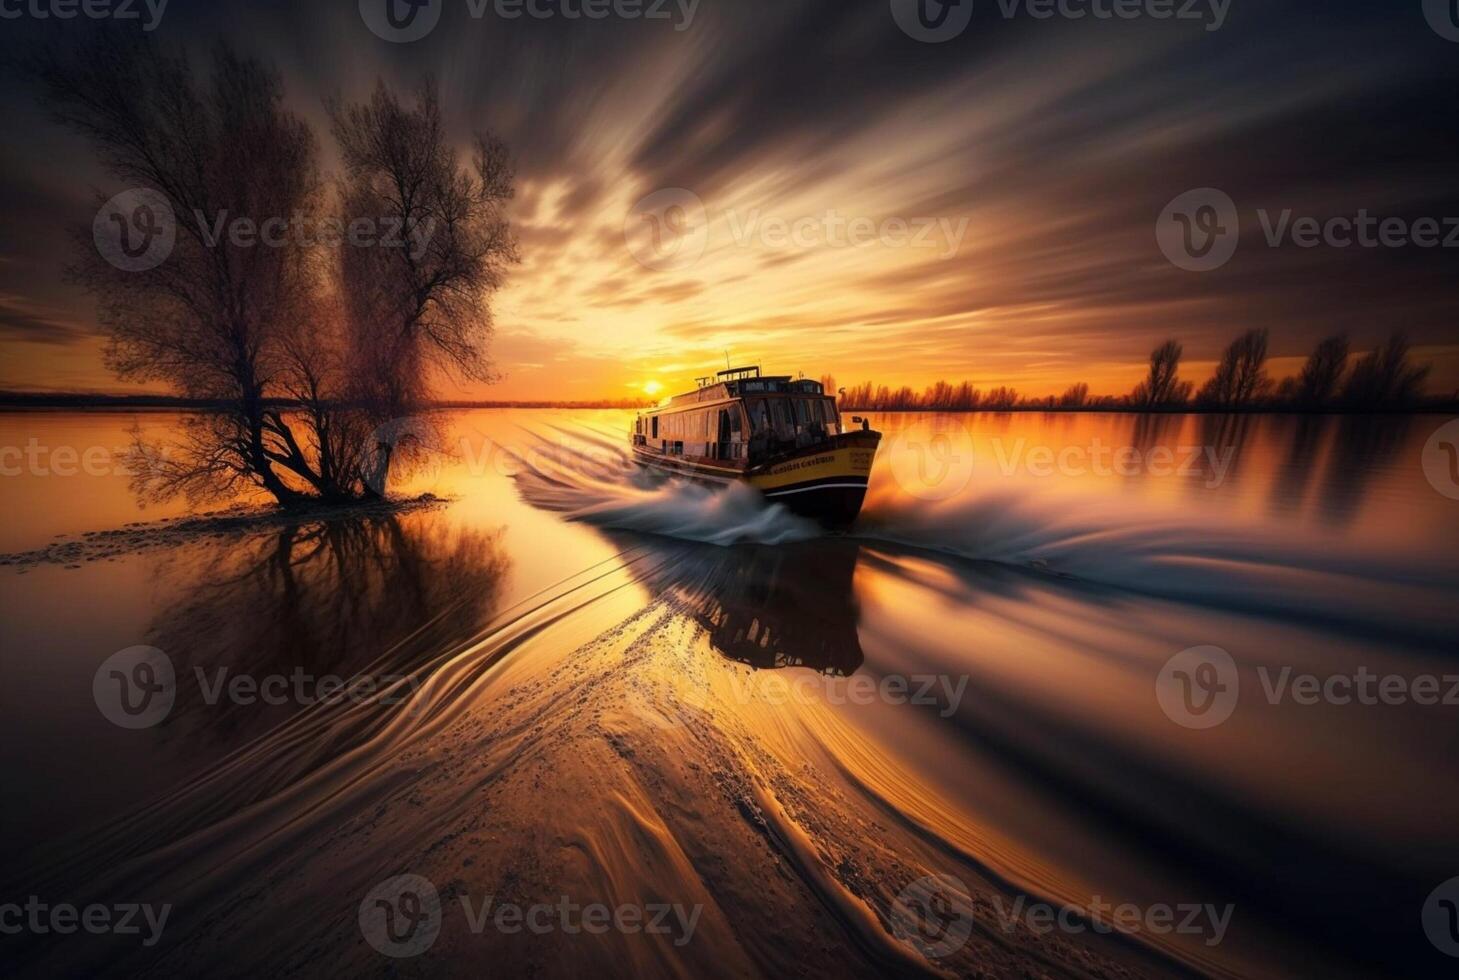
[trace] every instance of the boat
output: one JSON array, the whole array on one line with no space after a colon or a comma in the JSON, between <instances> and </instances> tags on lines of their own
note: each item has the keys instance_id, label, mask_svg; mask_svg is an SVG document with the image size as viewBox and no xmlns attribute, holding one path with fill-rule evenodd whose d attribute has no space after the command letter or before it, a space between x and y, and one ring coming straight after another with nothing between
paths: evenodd
<instances>
[{"instance_id":1,"label":"boat","mask_svg":"<svg viewBox=\"0 0 1459 980\"><path fill-rule=\"evenodd\" d=\"M697 379L697 389L670 397L656 407L638 413L631 436L633 457L642 465L688 479L714 484L744 483L759 491L768 500L832 528L845 528L854 522L861 508L881 433L871 429L868 420L854 415L846 427L834 399L819 382L810 379L762 375L759 366L745 366Z\"/></svg>"}]
</instances>

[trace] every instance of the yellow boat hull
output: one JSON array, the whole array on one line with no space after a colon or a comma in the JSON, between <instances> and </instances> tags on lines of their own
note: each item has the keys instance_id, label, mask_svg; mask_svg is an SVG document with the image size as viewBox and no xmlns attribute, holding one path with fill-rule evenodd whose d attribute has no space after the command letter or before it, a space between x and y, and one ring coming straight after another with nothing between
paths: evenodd
<instances>
[{"instance_id":1,"label":"yellow boat hull","mask_svg":"<svg viewBox=\"0 0 1459 980\"><path fill-rule=\"evenodd\" d=\"M830 527L844 527L855 521L864 500L877 446L881 437L879 432L860 430L833 437L820 445L784 454L748 468L737 468L708 461L668 457L638 447L634 453L640 461L682 476L718 483L744 482L760 491L769 501L783 505L793 512L816 520Z\"/></svg>"}]
</instances>

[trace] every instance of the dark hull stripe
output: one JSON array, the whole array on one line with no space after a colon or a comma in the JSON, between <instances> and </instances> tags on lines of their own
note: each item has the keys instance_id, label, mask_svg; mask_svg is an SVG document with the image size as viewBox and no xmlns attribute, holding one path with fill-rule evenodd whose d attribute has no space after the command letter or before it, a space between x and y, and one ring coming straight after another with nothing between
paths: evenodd
<instances>
[{"instance_id":1,"label":"dark hull stripe","mask_svg":"<svg viewBox=\"0 0 1459 980\"><path fill-rule=\"evenodd\" d=\"M827 482L772 491L762 491L766 497L777 497L819 490L846 489L859 489L864 490L868 487L866 482L848 482Z\"/></svg>"}]
</instances>

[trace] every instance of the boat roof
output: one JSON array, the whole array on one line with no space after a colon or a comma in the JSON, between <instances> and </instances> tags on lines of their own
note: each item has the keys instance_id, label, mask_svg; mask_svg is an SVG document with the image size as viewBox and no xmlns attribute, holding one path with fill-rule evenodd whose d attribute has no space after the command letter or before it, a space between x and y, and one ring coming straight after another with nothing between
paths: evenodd
<instances>
[{"instance_id":1,"label":"boat roof","mask_svg":"<svg viewBox=\"0 0 1459 980\"><path fill-rule=\"evenodd\" d=\"M804 378L796 379L789 375L761 375L759 366L746 366L719 372L712 379L708 376L697 379L699 386L696 390L673 395L666 402L646 411L656 412L719 401L738 399L748 394L761 395L824 395L823 387L818 381Z\"/></svg>"}]
</instances>

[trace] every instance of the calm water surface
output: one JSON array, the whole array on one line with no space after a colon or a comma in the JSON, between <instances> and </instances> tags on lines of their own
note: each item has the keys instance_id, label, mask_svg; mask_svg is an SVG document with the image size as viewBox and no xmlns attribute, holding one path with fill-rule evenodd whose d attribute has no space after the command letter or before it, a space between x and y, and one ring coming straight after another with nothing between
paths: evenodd
<instances>
[{"instance_id":1,"label":"calm water surface","mask_svg":"<svg viewBox=\"0 0 1459 980\"><path fill-rule=\"evenodd\" d=\"M140 509L103 451L126 444L131 425L164 434L177 420L168 414L13 414L0 416L0 446L37 447L20 474L0 479L4 677L0 754L6 777L4 893L171 901L176 917L155 949L95 939L20 948L17 962L39 971L113 967L169 974L226 962L228 974L315 965L383 974L394 966L362 941L357 907L374 884L399 873L423 874L447 896L697 903L705 910L691 942L679 946L637 935L474 935L457 909L419 965L465 974L482 965L572 976L587 956L624 974L935 973L1166 975L1398 974L1442 969L1419 918L1429 892L1459 871L1459 792L1453 783L1459 704L1299 702L1278 678L1377 675L1406 679L1459 674L1452 644L1459 619L1459 507L1426 479L1420 453L1443 418L1061 415L871 416L885 435L863 517L850 535L828 536L750 495L651 482L622 458L631 413L488 411L450 415L439 453L399 489L444 498L439 506L307 520L188 521L184 504ZM1143 929L1124 939L1005 926L1001 912L1019 898L1033 903L1231 908L1221 934ZM129 731L99 711L92 684L107 657L139 644L165 651L177 674L175 703L159 724ZM1229 653L1237 692L1224 723L1194 728L1156 694L1161 671L1179 651L1207 645ZM930 874L958 880L948 913L972 928L959 950L930 960L899 936L897 895ZM316 703L314 679L364 677L396 694ZM236 676L290 679L279 703L222 695L216 685Z\"/></svg>"}]
</instances>

